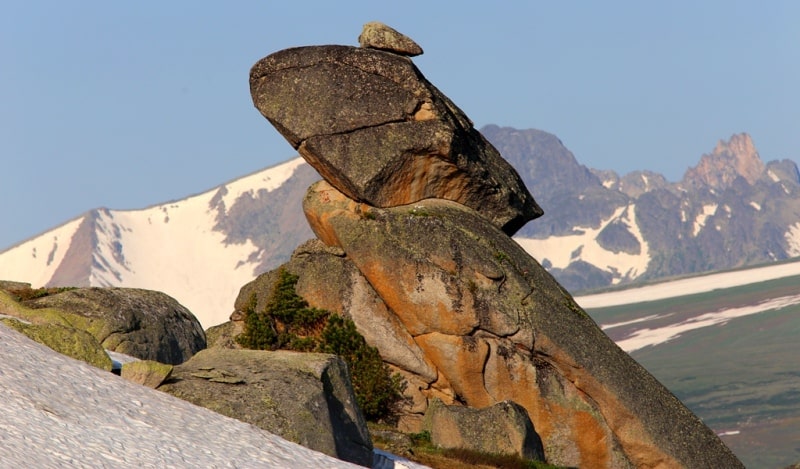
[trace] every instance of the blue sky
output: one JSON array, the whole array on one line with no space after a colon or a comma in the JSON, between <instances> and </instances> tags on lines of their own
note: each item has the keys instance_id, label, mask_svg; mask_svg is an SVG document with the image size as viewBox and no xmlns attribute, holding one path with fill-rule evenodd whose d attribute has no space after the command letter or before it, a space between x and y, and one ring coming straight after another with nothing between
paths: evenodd
<instances>
[{"instance_id":1,"label":"blue sky","mask_svg":"<svg viewBox=\"0 0 800 469\"><path fill-rule=\"evenodd\" d=\"M720 140L739 132L750 132L763 159L800 159L800 2L790 1L557 2L549 1L458 3L423 1L384 2L150 1L126 2L93 1L56 1L7 2L0 9L0 193L3 203L0 250L65 222L92 208L135 209L205 191L221 183L293 157L293 150L252 106L248 86L248 69L263 56L290 46L322 44L356 44L363 22L380 20L415 39L426 52L414 61L424 74L470 116L478 128L489 123L524 129L535 128L553 133L587 166L624 173L638 169L655 170L676 181Z\"/></svg>"}]
</instances>

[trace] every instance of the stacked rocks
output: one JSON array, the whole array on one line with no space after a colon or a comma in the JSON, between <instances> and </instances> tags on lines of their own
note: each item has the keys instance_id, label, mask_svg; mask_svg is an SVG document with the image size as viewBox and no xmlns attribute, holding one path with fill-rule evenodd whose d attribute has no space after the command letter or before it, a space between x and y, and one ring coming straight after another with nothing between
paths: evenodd
<instances>
[{"instance_id":1,"label":"stacked rocks","mask_svg":"<svg viewBox=\"0 0 800 469\"><path fill-rule=\"evenodd\" d=\"M250 89L256 107L321 175L335 188L353 200L382 208L408 204L431 198L453 200L476 210L510 235L542 212L516 172L474 127L466 115L428 81L406 56L421 49L409 39L390 29L380 29L370 23L361 36L363 47L321 46L294 48L278 52L259 61L250 72Z\"/></svg>"},{"instance_id":2,"label":"stacked rocks","mask_svg":"<svg viewBox=\"0 0 800 469\"><path fill-rule=\"evenodd\" d=\"M406 378L408 403L399 425L406 430L419 431L428 405L437 398L447 404L483 408L508 400L520 405L529 415L543 443L547 461L558 465L588 467L742 467L721 440L657 381L610 340L535 259L509 238L525 223L543 214L515 171L451 101L426 80L408 57L423 52L412 40L381 24L369 23L358 39L362 47L336 46L303 47L280 51L261 60L251 69L250 86L255 106L325 179L310 188L304 200L304 212L318 239L300 247L284 267L299 277L296 289L312 306L327 309L352 319L370 344L378 348L385 362ZM242 310L254 292L261 308L266 301L274 273L267 273L242 288L236 307Z\"/></svg>"}]
</instances>

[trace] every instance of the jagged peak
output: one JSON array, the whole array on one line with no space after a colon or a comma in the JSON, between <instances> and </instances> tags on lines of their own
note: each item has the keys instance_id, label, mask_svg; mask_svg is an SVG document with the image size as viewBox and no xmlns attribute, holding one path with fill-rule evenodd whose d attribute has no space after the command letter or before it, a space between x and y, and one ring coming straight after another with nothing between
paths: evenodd
<instances>
[{"instance_id":1,"label":"jagged peak","mask_svg":"<svg viewBox=\"0 0 800 469\"><path fill-rule=\"evenodd\" d=\"M713 155L731 154L740 157L753 158L760 159L757 151L750 135L746 133L733 134L727 142L721 139L718 142L713 152Z\"/></svg>"},{"instance_id":2,"label":"jagged peak","mask_svg":"<svg viewBox=\"0 0 800 469\"><path fill-rule=\"evenodd\" d=\"M718 189L724 189L730 186L734 179L740 176L752 184L764 174L765 165L761 159L750 135L746 133L733 134L728 141L720 140L711 154L703 154L698 165L688 170L684 177L684 182L691 183L700 183Z\"/></svg>"}]
</instances>

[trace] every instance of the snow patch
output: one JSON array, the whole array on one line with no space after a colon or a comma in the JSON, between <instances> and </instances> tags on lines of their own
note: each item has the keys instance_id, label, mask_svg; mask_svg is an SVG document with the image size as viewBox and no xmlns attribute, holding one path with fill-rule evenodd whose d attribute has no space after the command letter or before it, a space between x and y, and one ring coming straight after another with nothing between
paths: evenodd
<instances>
[{"instance_id":1,"label":"snow patch","mask_svg":"<svg viewBox=\"0 0 800 469\"><path fill-rule=\"evenodd\" d=\"M773 181L774 182L779 182L780 180L780 179L772 170L768 170L767 174Z\"/></svg>"},{"instance_id":2,"label":"snow patch","mask_svg":"<svg viewBox=\"0 0 800 469\"><path fill-rule=\"evenodd\" d=\"M792 257L800 256L800 222L796 222L788 227L788 231L784 234L784 238L788 245L787 254Z\"/></svg>"},{"instance_id":3,"label":"snow patch","mask_svg":"<svg viewBox=\"0 0 800 469\"><path fill-rule=\"evenodd\" d=\"M692 236L696 236L702 229L705 225L706 220L711 216L715 215L719 204L707 204L703 205L702 212L695 217L693 232Z\"/></svg>"},{"instance_id":4,"label":"snow patch","mask_svg":"<svg viewBox=\"0 0 800 469\"><path fill-rule=\"evenodd\" d=\"M757 211L761 211L761 205L758 203L754 201L752 201L748 204L752 207Z\"/></svg>"},{"instance_id":5,"label":"snow patch","mask_svg":"<svg viewBox=\"0 0 800 469\"><path fill-rule=\"evenodd\" d=\"M686 332L697 329L726 323L732 319L773 310L777 310L800 303L800 295L791 295L765 301L759 304L721 310L700 315L681 322L653 329L643 329L635 331L631 336L616 342L618 346L629 353L639 349L664 343L676 339Z\"/></svg>"},{"instance_id":6,"label":"snow patch","mask_svg":"<svg viewBox=\"0 0 800 469\"><path fill-rule=\"evenodd\" d=\"M630 205L617 208L613 214L607 219L603 220L598 228L586 227L574 227L572 231L579 234L560 236L552 236L546 239L514 238L529 254L535 257L544 254L554 268L566 269L572 261L582 260L608 272L623 273L624 278L633 279L644 273L650 260L649 249L636 222L635 205ZM596 239L598 235L611 222L622 222L641 245L641 253L636 255L624 253L615 253L602 248Z\"/></svg>"},{"instance_id":7,"label":"snow patch","mask_svg":"<svg viewBox=\"0 0 800 469\"><path fill-rule=\"evenodd\" d=\"M648 321L665 317L662 315L649 315L643 317L631 320L608 324L600 325L601 330L606 330L629 325Z\"/></svg>"}]
</instances>

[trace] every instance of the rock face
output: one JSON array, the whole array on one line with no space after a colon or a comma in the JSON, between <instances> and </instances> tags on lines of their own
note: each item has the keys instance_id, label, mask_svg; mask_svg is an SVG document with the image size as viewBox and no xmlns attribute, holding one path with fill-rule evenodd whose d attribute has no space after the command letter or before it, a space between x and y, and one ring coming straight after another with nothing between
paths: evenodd
<instances>
[{"instance_id":1,"label":"rock face","mask_svg":"<svg viewBox=\"0 0 800 469\"><path fill-rule=\"evenodd\" d=\"M543 461L545 457L541 440L524 408L513 402L505 401L483 409L472 409L461 406L447 406L437 399L432 401L425 415L425 429L430 432L432 444L444 448L465 448L486 453L513 454L525 459Z\"/></svg>"},{"instance_id":2,"label":"rock face","mask_svg":"<svg viewBox=\"0 0 800 469\"><path fill-rule=\"evenodd\" d=\"M186 308L164 293L148 290L125 288L79 288L25 302L26 306L34 310L46 308L56 309L68 314L71 322L90 333L107 349L145 360L152 360L168 364L179 364L206 347L205 335L199 322Z\"/></svg>"},{"instance_id":3,"label":"rock face","mask_svg":"<svg viewBox=\"0 0 800 469\"><path fill-rule=\"evenodd\" d=\"M281 351L232 350L221 348L203 350L185 363L174 367L172 379L158 389L180 398L223 414L252 424L301 445L344 460L367 466L372 465L372 444L363 416L356 405L346 366L342 360L332 355L300 353Z\"/></svg>"},{"instance_id":4,"label":"rock face","mask_svg":"<svg viewBox=\"0 0 800 469\"><path fill-rule=\"evenodd\" d=\"M743 467L721 440L653 377L612 342L543 267L508 236L539 210L514 172L508 172L498 153L473 129L466 117L419 74L408 59L391 53L337 46L283 50L264 59L251 70L251 89L256 106L327 180L310 186L302 207L318 240L300 247L285 268L300 277L295 290L313 307L324 308L351 318L369 343L378 348L384 360L406 379L407 406L398 426L418 432L430 403L437 398L445 404L482 408L510 400L525 409L540 436L548 463L584 467ZM239 311L254 293L260 309L268 297L274 271L243 287L236 305ZM619 250L632 249L621 242Z\"/></svg>"},{"instance_id":5,"label":"rock face","mask_svg":"<svg viewBox=\"0 0 800 469\"><path fill-rule=\"evenodd\" d=\"M398 54L375 49L344 46L311 46L284 50L271 55L256 63L250 73L250 89L256 107L327 181L354 200L384 207L413 203L426 198L439 198L453 200L473 208L511 235L527 222L543 213L515 171L474 127L465 114L424 78L409 59Z\"/></svg>"}]
</instances>

